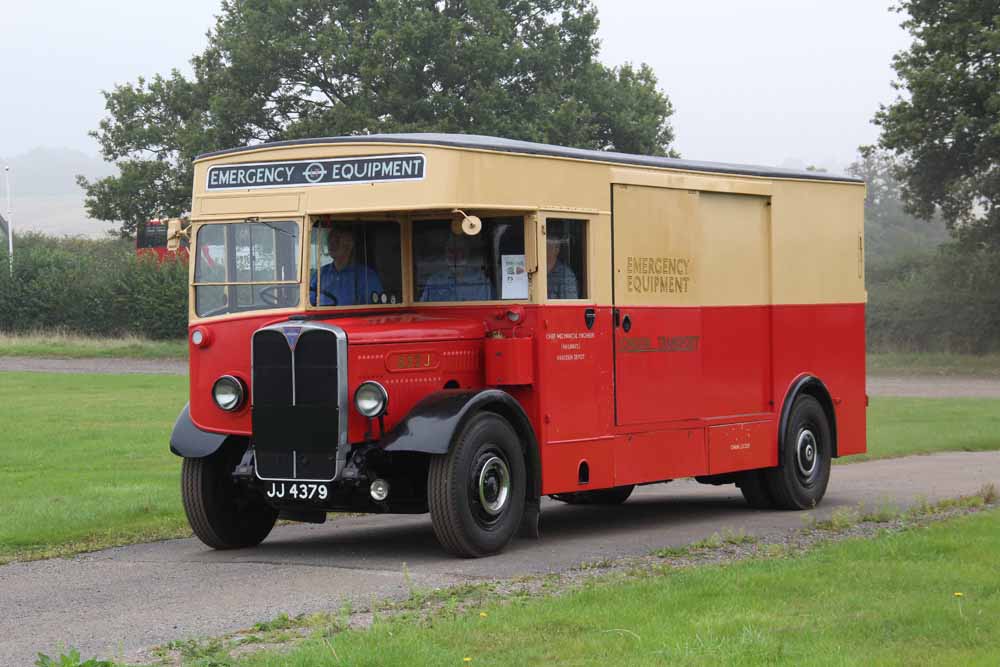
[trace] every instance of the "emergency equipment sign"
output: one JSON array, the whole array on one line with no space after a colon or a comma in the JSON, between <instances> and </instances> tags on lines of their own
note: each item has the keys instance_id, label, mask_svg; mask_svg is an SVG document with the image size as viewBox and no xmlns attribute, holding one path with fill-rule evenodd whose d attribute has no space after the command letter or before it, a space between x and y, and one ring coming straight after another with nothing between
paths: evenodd
<instances>
[{"instance_id":1,"label":"emergency equipment sign","mask_svg":"<svg viewBox=\"0 0 1000 667\"><path fill-rule=\"evenodd\" d=\"M213 166L208 170L206 189L210 191L237 189L294 187L392 181L422 180L425 176L426 162L424 155L418 154L403 155L373 156L346 158L240 164Z\"/></svg>"}]
</instances>

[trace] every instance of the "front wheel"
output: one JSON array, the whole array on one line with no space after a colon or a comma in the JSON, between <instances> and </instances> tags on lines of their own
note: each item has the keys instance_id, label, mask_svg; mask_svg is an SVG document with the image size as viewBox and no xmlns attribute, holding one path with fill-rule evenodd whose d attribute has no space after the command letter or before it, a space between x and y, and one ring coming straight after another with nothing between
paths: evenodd
<instances>
[{"instance_id":1,"label":"front wheel","mask_svg":"<svg viewBox=\"0 0 1000 667\"><path fill-rule=\"evenodd\" d=\"M520 525L524 511L526 490L526 471L523 452L518 437L510 425L498 415L483 411L471 418L447 454L432 458L428 478L428 502L434 531L441 545L450 553L464 557L480 557L499 552L508 544Z\"/></svg>"},{"instance_id":2,"label":"front wheel","mask_svg":"<svg viewBox=\"0 0 1000 667\"><path fill-rule=\"evenodd\" d=\"M797 398L792 406L783 440L779 467L770 469L763 472L770 498L777 508L798 510L814 508L824 496L829 481L832 457L832 441L831 430L826 413L820 403L813 396L804 395Z\"/></svg>"},{"instance_id":3,"label":"front wheel","mask_svg":"<svg viewBox=\"0 0 1000 667\"><path fill-rule=\"evenodd\" d=\"M203 458L184 458L182 470L182 500L189 523L196 536L206 545L214 549L224 550L255 546L264 540L273 528L278 515L278 510L269 506L260 495L237 485L232 478L232 472L236 462L232 454L238 453L229 448L224 447L213 455Z\"/></svg>"}]
</instances>

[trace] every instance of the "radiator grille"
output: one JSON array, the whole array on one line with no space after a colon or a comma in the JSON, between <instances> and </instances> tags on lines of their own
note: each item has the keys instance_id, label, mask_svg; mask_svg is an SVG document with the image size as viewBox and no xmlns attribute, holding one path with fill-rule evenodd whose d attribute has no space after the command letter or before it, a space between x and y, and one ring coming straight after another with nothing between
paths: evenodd
<instances>
[{"instance_id":1,"label":"radiator grille","mask_svg":"<svg viewBox=\"0 0 1000 667\"><path fill-rule=\"evenodd\" d=\"M339 366L340 340L336 332L324 327L287 326L267 328L256 332L253 338L253 395L252 418L253 441L257 474L261 479L330 481L336 476L338 446L341 431L339 410L341 394Z\"/></svg>"}]
</instances>

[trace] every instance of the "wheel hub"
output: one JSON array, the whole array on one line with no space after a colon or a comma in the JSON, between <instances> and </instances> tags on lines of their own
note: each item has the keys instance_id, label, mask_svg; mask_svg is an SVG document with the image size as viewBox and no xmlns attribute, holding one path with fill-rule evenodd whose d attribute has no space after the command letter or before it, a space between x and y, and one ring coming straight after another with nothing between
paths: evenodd
<instances>
[{"instance_id":1,"label":"wheel hub","mask_svg":"<svg viewBox=\"0 0 1000 667\"><path fill-rule=\"evenodd\" d=\"M796 459L799 471L801 475L807 478L811 477L816 470L818 459L817 443L816 438L812 431L808 429L803 429L799 434L796 446Z\"/></svg>"},{"instance_id":2,"label":"wheel hub","mask_svg":"<svg viewBox=\"0 0 1000 667\"><path fill-rule=\"evenodd\" d=\"M478 492L480 504L485 512L493 517L502 513L508 502L510 495L510 471L505 461L497 456L492 456L483 463L478 476Z\"/></svg>"}]
</instances>

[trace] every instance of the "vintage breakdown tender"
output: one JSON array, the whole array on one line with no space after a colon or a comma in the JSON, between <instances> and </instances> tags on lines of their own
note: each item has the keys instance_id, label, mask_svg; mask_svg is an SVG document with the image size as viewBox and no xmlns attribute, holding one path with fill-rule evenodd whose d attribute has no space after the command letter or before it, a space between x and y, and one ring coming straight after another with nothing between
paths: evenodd
<instances>
[{"instance_id":1,"label":"vintage breakdown tender","mask_svg":"<svg viewBox=\"0 0 1000 667\"><path fill-rule=\"evenodd\" d=\"M190 399L171 435L171 450L183 458L183 501L194 532L211 548L246 547L263 541L278 518L322 523L328 511L429 513L440 544L455 555L480 556L500 551L516 532L537 536L541 496L576 504L625 502L635 486L690 476L709 484L736 484L752 507L809 508L822 500L834 457L865 452L863 183L826 174L589 151L478 136L419 134L334 138L267 144L209 154L197 159L190 229Z\"/></svg>"}]
</instances>

